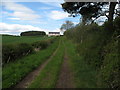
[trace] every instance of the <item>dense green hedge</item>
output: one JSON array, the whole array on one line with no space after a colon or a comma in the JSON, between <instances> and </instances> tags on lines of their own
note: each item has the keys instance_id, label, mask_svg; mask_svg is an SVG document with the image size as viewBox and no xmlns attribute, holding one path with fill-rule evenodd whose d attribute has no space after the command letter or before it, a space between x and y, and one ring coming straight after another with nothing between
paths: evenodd
<instances>
[{"instance_id":1,"label":"dense green hedge","mask_svg":"<svg viewBox=\"0 0 120 90\"><path fill-rule=\"evenodd\" d=\"M15 44L11 45L13 44L9 45L3 45L2 50L2 63L4 64L14 60L21 57L22 56L24 56L34 51L33 50L33 49L31 45L30 44L22 43L20 44Z\"/></svg>"},{"instance_id":2,"label":"dense green hedge","mask_svg":"<svg viewBox=\"0 0 120 90\"><path fill-rule=\"evenodd\" d=\"M44 49L48 47L49 45L55 41L55 37L54 39L45 40L38 42L33 43L32 46L35 48Z\"/></svg>"},{"instance_id":3,"label":"dense green hedge","mask_svg":"<svg viewBox=\"0 0 120 90\"><path fill-rule=\"evenodd\" d=\"M110 88L117 88L115 89L120 88L120 54L118 50L119 50L118 47L119 47L118 40L116 39L112 39L104 48L105 52L106 50L105 54L102 66L101 65L100 75L102 78L103 82L105 82L106 86Z\"/></svg>"},{"instance_id":4,"label":"dense green hedge","mask_svg":"<svg viewBox=\"0 0 120 90\"><path fill-rule=\"evenodd\" d=\"M13 61L19 58L27 55L35 51L33 50L36 48L38 48L40 51L40 49L44 49L48 47L49 45L55 41L55 38L53 38L51 39L45 40L36 42L31 44L24 43L14 44L7 44L3 45L2 50L2 63L3 65L10 62L11 61Z\"/></svg>"},{"instance_id":5,"label":"dense green hedge","mask_svg":"<svg viewBox=\"0 0 120 90\"><path fill-rule=\"evenodd\" d=\"M114 29L115 30L109 31L108 26L109 28L109 24L110 26L109 22L105 22L102 26L98 26L98 25L94 23L89 25L81 25L83 24L76 26L76 27L65 32L65 34L67 37L67 38L72 40L76 43L77 43L76 51L83 57L83 59L86 63L87 64L95 68L98 72L98 79L97 77L99 83L99 87L119 88L120 88L120 63L119 61L120 57L119 57L120 55L118 51L120 47L118 44L119 44L120 32L120 16L113 21ZM100 79L101 78L103 79Z\"/></svg>"}]
</instances>

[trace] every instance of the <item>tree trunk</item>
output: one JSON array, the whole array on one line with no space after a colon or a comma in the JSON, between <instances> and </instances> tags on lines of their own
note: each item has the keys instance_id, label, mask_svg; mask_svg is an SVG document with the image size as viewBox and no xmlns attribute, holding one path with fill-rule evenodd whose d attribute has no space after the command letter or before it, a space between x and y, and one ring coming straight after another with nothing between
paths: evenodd
<instances>
[{"instance_id":1,"label":"tree trunk","mask_svg":"<svg viewBox=\"0 0 120 90\"><path fill-rule=\"evenodd\" d=\"M84 26L86 23L86 19L83 15L82 18L82 22Z\"/></svg>"},{"instance_id":2,"label":"tree trunk","mask_svg":"<svg viewBox=\"0 0 120 90\"><path fill-rule=\"evenodd\" d=\"M113 20L114 13L115 7L117 3L115 2L110 2L109 12L109 16L108 21L112 22Z\"/></svg>"},{"instance_id":3,"label":"tree trunk","mask_svg":"<svg viewBox=\"0 0 120 90\"><path fill-rule=\"evenodd\" d=\"M115 7L117 3L115 2L110 2L109 13L108 19L109 23L109 25L108 30L113 31L114 31L113 28L114 30L113 25L113 20Z\"/></svg>"}]
</instances>

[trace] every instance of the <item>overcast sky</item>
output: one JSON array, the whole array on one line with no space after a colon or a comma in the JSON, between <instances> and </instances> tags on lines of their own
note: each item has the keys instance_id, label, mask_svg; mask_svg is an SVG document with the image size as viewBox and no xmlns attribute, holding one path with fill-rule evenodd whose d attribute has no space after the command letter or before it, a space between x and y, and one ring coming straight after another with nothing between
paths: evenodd
<instances>
[{"instance_id":1,"label":"overcast sky","mask_svg":"<svg viewBox=\"0 0 120 90\"><path fill-rule=\"evenodd\" d=\"M52 31L60 31L60 29L59 29L63 23L67 20L69 20L75 23L75 24L79 23L80 17L80 16L74 18L72 17L68 17L69 14L63 11L61 5L59 5L65 1L60 0L62 1L57 2L58 0L54 2L7 2L9 1L0 3L1 7L0 6L1 11L0 18L2 21L0 21L0 34L8 34L19 35L21 32L26 31L34 30L37 31L43 31L47 32Z\"/></svg>"}]
</instances>

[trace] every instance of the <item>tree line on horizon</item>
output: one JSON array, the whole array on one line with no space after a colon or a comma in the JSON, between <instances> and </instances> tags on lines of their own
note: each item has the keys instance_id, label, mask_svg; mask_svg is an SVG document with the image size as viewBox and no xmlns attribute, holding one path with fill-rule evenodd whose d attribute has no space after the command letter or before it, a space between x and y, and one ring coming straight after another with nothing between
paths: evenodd
<instances>
[{"instance_id":1,"label":"tree line on horizon","mask_svg":"<svg viewBox=\"0 0 120 90\"><path fill-rule=\"evenodd\" d=\"M22 36L45 36L47 34L43 31L25 31L27 32L23 32L19 35Z\"/></svg>"}]
</instances>

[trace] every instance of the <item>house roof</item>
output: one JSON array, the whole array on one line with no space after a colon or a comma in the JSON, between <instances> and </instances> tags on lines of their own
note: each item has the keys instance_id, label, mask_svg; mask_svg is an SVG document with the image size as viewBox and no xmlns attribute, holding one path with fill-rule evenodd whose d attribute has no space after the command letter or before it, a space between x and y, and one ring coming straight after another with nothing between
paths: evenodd
<instances>
[{"instance_id":1,"label":"house roof","mask_svg":"<svg viewBox=\"0 0 120 90\"><path fill-rule=\"evenodd\" d=\"M49 34L60 34L60 32L49 32Z\"/></svg>"}]
</instances>

